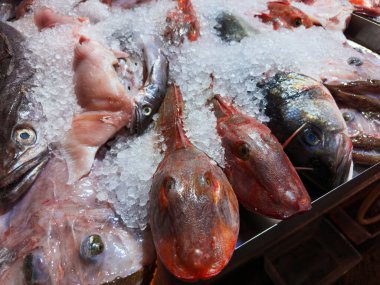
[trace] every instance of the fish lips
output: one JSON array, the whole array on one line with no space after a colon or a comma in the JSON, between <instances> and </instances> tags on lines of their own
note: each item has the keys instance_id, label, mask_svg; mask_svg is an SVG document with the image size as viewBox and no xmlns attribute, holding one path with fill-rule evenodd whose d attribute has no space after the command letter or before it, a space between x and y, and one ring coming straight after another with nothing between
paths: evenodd
<instances>
[{"instance_id":1,"label":"fish lips","mask_svg":"<svg viewBox=\"0 0 380 285\"><path fill-rule=\"evenodd\" d=\"M336 137L335 143L339 146L336 151L333 161L330 157L332 156L331 152L328 159L323 159L323 157L315 162L316 163L311 166L315 169L312 172L308 171L301 171L302 176L303 176L310 182L316 186L320 189L324 191L329 191L335 188L348 180L352 164L352 143L350 138L345 134L341 133Z\"/></svg>"},{"instance_id":2,"label":"fish lips","mask_svg":"<svg viewBox=\"0 0 380 285\"><path fill-rule=\"evenodd\" d=\"M41 153L37 156L31 159L19 166L0 178L0 209L8 208L10 206L26 193L33 184L37 177L49 160L50 156L50 153L47 149Z\"/></svg>"}]
</instances>

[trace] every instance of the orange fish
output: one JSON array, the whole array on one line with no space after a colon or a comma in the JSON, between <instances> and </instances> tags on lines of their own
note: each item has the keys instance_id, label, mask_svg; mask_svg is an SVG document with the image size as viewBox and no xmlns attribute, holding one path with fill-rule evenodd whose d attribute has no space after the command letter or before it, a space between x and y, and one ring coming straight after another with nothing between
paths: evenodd
<instances>
[{"instance_id":1,"label":"orange fish","mask_svg":"<svg viewBox=\"0 0 380 285\"><path fill-rule=\"evenodd\" d=\"M257 16L265 23L272 23L275 30L281 29L281 27L289 29L296 28L302 26L309 28L313 26L321 26L321 23L315 19L309 16L299 9L290 5L290 3L285 1L274 1L268 3L268 7L269 13L263 13Z\"/></svg>"},{"instance_id":2,"label":"orange fish","mask_svg":"<svg viewBox=\"0 0 380 285\"><path fill-rule=\"evenodd\" d=\"M170 42L178 45L182 43L186 35L189 41L196 41L200 34L200 25L190 0L178 0L178 6L174 10L170 11L166 19L167 26L164 32L164 37Z\"/></svg>"},{"instance_id":3,"label":"orange fish","mask_svg":"<svg viewBox=\"0 0 380 285\"><path fill-rule=\"evenodd\" d=\"M167 148L165 156L153 176L150 197L150 224L155 245L159 258L167 269L175 276L183 280L192 281L211 278L219 273L226 265L230 259L234 250L239 229L239 211L238 202L233 190L226 176L213 160L193 145L184 132L182 119L183 103L179 87L170 85L159 112L160 116L158 125L162 130Z\"/></svg>"}]
</instances>

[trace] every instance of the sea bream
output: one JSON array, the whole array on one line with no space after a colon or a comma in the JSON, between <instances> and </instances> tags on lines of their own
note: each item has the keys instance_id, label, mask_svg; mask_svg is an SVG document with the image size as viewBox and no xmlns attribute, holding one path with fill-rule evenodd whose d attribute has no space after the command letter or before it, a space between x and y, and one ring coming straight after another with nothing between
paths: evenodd
<instances>
[{"instance_id":1,"label":"sea bream","mask_svg":"<svg viewBox=\"0 0 380 285\"><path fill-rule=\"evenodd\" d=\"M41 133L39 123L43 118L42 110L41 106L34 101L32 92L34 71L25 57L23 43L24 39L18 31L3 22L0 22L0 40L1 56L0 79L0 120L1 124L0 133L0 211L2 211L20 198L31 186L47 162L49 157L49 152L47 143Z\"/></svg>"},{"instance_id":2,"label":"sea bream","mask_svg":"<svg viewBox=\"0 0 380 285\"><path fill-rule=\"evenodd\" d=\"M271 132L269 128L255 119L238 111L232 104L225 100L220 95L216 95L213 100L214 111L217 118L217 130L222 139L222 145L225 150L226 165L224 170L239 200L246 209L277 219L285 219L295 214L304 212L311 208L310 198L304 186L295 169L286 155L282 146Z\"/></svg>"},{"instance_id":3,"label":"sea bream","mask_svg":"<svg viewBox=\"0 0 380 285\"><path fill-rule=\"evenodd\" d=\"M184 133L182 120L183 104L182 97L178 86L170 86L159 112L160 116L158 123L164 137L164 142L166 146L165 156L158 167L152 179L149 216L154 243L159 257L166 268L176 277L188 281L211 278L220 272L226 265L230 259L234 250L239 229L239 213L238 202L231 186L226 176L213 160L193 145Z\"/></svg>"},{"instance_id":4,"label":"sea bream","mask_svg":"<svg viewBox=\"0 0 380 285\"><path fill-rule=\"evenodd\" d=\"M348 179L352 163L352 143L348 135L347 127L342 115L329 91L319 82L307 76L292 72L278 72L273 76L259 83L258 86L262 91L267 102L266 113L270 119L268 126L281 143L288 141L285 151L295 167L301 167L305 169L299 172L302 178L313 183L325 191L330 190L344 182Z\"/></svg>"}]
</instances>

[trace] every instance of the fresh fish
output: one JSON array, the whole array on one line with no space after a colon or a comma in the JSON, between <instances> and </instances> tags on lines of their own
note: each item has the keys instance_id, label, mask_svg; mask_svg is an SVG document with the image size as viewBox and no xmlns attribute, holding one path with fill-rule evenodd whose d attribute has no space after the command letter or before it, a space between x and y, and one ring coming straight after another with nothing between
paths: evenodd
<instances>
[{"instance_id":1,"label":"fresh fish","mask_svg":"<svg viewBox=\"0 0 380 285\"><path fill-rule=\"evenodd\" d=\"M143 88L140 89L135 97L135 114L134 125L132 132L140 134L145 130L152 121L153 115L157 113L166 93L166 87L168 79L169 63L166 57L160 49L161 45L157 37L150 37L142 39L143 45L145 66L148 71L148 75L147 78L143 84Z\"/></svg>"},{"instance_id":2,"label":"fresh fish","mask_svg":"<svg viewBox=\"0 0 380 285\"><path fill-rule=\"evenodd\" d=\"M261 13L260 15L256 15L265 23L272 23L275 30L282 28L290 29L295 28L302 26L309 28L313 26L321 26L319 21L309 16L299 9L295 7L291 6L290 2L284 1L272 1L267 4L268 9L268 13Z\"/></svg>"},{"instance_id":3,"label":"fresh fish","mask_svg":"<svg viewBox=\"0 0 380 285\"><path fill-rule=\"evenodd\" d=\"M124 285L134 279L137 285L143 279L155 257L154 249L149 232L129 229L125 227L108 203L96 201L96 193L92 183L76 186L66 184L67 178L67 170L65 162L58 158L52 158L31 189L25 196L11 211L0 217L0 284L22 285L27 284L89 284L98 285L126 278Z\"/></svg>"},{"instance_id":4,"label":"fresh fish","mask_svg":"<svg viewBox=\"0 0 380 285\"><path fill-rule=\"evenodd\" d=\"M83 108L84 112L76 115L73 119L72 126L64 140L64 151L69 168L69 179L68 183L73 183L78 180L89 172L92 166L97 150L104 144L122 128L126 126L133 127L134 106L132 97L128 96L118 77L115 67L118 63L117 57L123 53L116 54L109 49L97 42L89 39L82 36L75 48L74 65L75 76L74 76L75 92L78 100L78 104Z\"/></svg>"},{"instance_id":5,"label":"fresh fish","mask_svg":"<svg viewBox=\"0 0 380 285\"><path fill-rule=\"evenodd\" d=\"M63 15L61 15L57 13L51 9L46 7L40 7L34 14L34 19L35 23L39 30L40 31L44 29L51 28L52 28L58 25L67 24L78 24L90 21L86 18L82 17L77 17L77 18L69 16Z\"/></svg>"},{"instance_id":6,"label":"fresh fish","mask_svg":"<svg viewBox=\"0 0 380 285\"><path fill-rule=\"evenodd\" d=\"M357 164L372 165L380 162L380 80L369 80L367 81L357 81L338 84L325 84L337 102L348 127L348 132L353 144L353 159Z\"/></svg>"},{"instance_id":7,"label":"fresh fish","mask_svg":"<svg viewBox=\"0 0 380 285\"><path fill-rule=\"evenodd\" d=\"M227 42L233 42L231 41L240 42L244 38L258 33L242 19L234 15L225 12L221 12L216 19L217 24L214 28L217 32L219 37L223 40Z\"/></svg>"},{"instance_id":8,"label":"fresh fish","mask_svg":"<svg viewBox=\"0 0 380 285\"><path fill-rule=\"evenodd\" d=\"M363 14L367 16L374 17L379 17L380 15L380 1L376 0L349 0L349 1L354 7L355 12Z\"/></svg>"},{"instance_id":9,"label":"fresh fish","mask_svg":"<svg viewBox=\"0 0 380 285\"><path fill-rule=\"evenodd\" d=\"M117 133L122 127L127 127L132 134L141 134L151 122L153 116L159 108L165 95L168 71L168 61L159 48L154 43L153 39L146 40L144 44L144 52L146 65L149 72L144 86L140 88L138 94L128 94L119 77L124 73L120 71L120 58L124 62L128 62L128 54L121 51L113 51L97 42L82 36L75 48L74 67L75 75L74 79L75 85L75 91L79 104L85 111L75 116L72 123L72 127L69 131L64 141L65 153L69 167L69 183L73 183L87 174L91 168L98 149Z\"/></svg>"},{"instance_id":10,"label":"fresh fish","mask_svg":"<svg viewBox=\"0 0 380 285\"><path fill-rule=\"evenodd\" d=\"M40 132L39 123L43 118L41 108L33 99L31 93L34 71L25 57L22 44L24 40L22 36L17 30L0 21L0 43L1 57L0 78L0 96L1 100L0 109L0 121L2 125L0 129L0 212L5 210L27 192L49 159L49 153L47 143Z\"/></svg>"},{"instance_id":11,"label":"fresh fish","mask_svg":"<svg viewBox=\"0 0 380 285\"><path fill-rule=\"evenodd\" d=\"M239 215L238 202L231 186L222 170L205 154L193 146L184 132L182 118L183 104L179 86L170 86L159 112L160 116L158 124L161 128L165 139L166 149L165 157L158 167L152 179L152 185L150 195L150 225L156 250L161 261L172 274L181 279L191 281L210 278L220 272L229 261L234 250L239 228Z\"/></svg>"},{"instance_id":12,"label":"fresh fish","mask_svg":"<svg viewBox=\"0 0 380 285\"><path fill-rule=\"evenodd\" d=\"M352 162L352 144L349 137L346 124L333 98L327 89L320 82L301 74L290 72L279 72L272 77L258 84L267 100L266 113L270 119L268 125L272 132L278 139L282 143L295 136L284 149L294 166L309 169L300 172L302 177L323 189L330 190L344 182L348 179Z\"/></svg>"},{"instance_id":13,"label":"fresh fish","mask_svg":"<svg viewBox=\"0 0 380 285\"><path fill-rule=\"evenodd\" d=\"M217 130L222 139L222 144L225 150L226 165L224 171L230 182L239 200L246 209L277 219L284 219L296 214L309 210L311 206L310 198L297 173L285 153L282 146L267 127L253 118L243 114L236 109L229 103L226 102L221 96L217 95L213 100L214 109L217 120Z\"/></svg>"},{"instance_id":14,"label":"fresh fish","mask_svg":"<svg viewBox=\"0 0 380 285\"><path fill-rule=\"evenodd\" d=\"M187 37L189 41L196 41L200 34L200 25L195 12L192 5L191 0L177 0L178 4L176 8L168 13L166 20L167 26L165 30L163 35L167 42L171 43L169 44L179 45L183 43L185 37Z\"/></svg>"}]
</instances>

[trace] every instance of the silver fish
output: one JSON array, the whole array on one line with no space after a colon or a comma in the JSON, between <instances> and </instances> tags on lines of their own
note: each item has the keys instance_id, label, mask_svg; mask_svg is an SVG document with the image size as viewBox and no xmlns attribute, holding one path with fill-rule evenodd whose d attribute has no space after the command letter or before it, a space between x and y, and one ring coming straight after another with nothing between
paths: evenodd
<instances>
[{"instance_id":1,"label":"silver fish","mask_svg":"<svg viewBox=\"0 0 380 285\"><path fill-rule=\"evenodd\" d=\"M349 137L346 124L333 98L327 89L319 82L307 76L291 72L279 72L272 77L257 85L262 89L267 101L266 113L270 119L268 126L281 143L288 142L285 150L294 166L304 168L298 173L304 178L325 190L330 190L344 182L348 179L349 174L352 163L352 143Z\"/></svg>"},{"instance_id":2,"label":"silver fish","mask_svg":"<svg viewBox=\"0 0 380 285\"><path fill-rule=\"evenodd\" d=\"M22 48L23 37L18 31L6 24L1 22L0 25L0 57L1 64L0 71L0 121L2 124L0 130L0 211L3 211L20 198L30 187L48 160L49 156L49 150L46 142L40 134L39 127L39 122L42 118L39 114L40 106L34 102L30 95L32 84L32 78L34 74L33 68L29 65L24 55Z\"/></svg>"}]
</instances>

